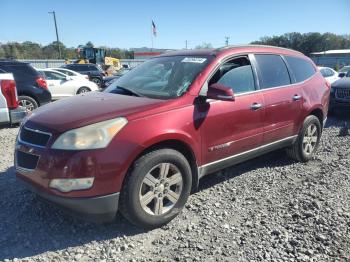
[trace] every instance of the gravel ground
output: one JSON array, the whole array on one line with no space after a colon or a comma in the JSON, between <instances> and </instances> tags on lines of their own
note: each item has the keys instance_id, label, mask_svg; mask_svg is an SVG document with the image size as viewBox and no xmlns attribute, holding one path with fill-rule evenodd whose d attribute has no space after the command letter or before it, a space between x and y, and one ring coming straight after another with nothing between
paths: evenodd
<instances>
[{"instance_id":1,"label":"gravel ground","mask_svg":"<svg viewBox=\"0 0 350 262\"><path fill-rule=\"evenodd\" d=\"M66 215L59 210L45 203L38 201L33 194L25 190L15 179L13 165L13 145L18 128L0 129L0 260L47 261L170 261L339 261L350 261L350 136L347 128L350 124L350 117L329 118L325 128L321 144L315 159L305 164L294 162L288 159L283 151L269 154L204 178L201 182L199 191L191 196L188 203L180 216L164 227L150 231L144 231L132 226L119 216L114 224L98 225L77 220Z\"/></svg>"}]
</instances>

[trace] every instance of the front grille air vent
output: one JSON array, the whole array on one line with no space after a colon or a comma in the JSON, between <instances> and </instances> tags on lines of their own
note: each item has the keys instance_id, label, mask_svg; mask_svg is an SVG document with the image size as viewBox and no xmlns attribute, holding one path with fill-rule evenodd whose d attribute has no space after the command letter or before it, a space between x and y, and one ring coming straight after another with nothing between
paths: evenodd
<instances>
[{"instance_id":1,"label":"front grille air vent","mask_svg":"<svg viewBox=\"0 0 350 262\"><path fill-rule=\"evenodd\" d=\"M20 135L20 139L22 142L30 144L39 146L44 147L46 146L52 134L32 129L25 127L24 126L21 130Z\"/></svg>"}]
</instances>

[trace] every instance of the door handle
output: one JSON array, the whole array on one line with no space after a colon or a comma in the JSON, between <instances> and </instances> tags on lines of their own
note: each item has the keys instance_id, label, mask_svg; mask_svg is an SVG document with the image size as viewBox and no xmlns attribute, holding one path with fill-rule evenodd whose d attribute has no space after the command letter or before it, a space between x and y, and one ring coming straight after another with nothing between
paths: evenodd
<instances>
[{"instance_id":1,"label":"door handle","mask_svg":"<svg viewBox=\"0 0 350 262\"><path fill-rule=\"evenodd\" d=\"M262 104L258 103L253 103L250 108L255 111L256 110L260 109L261 107L262 109Z\"/></svg>"},{"instance_id":2,"label":"door handle","mask_svg":"<svg viewBox=\"0 0 350 262\"><path fill-rule=\"evenodd\" d=\"M297 101L301 99L301 96L299 95L294 95L293 98L294 101Z\"/></svg>"}]
</instances>

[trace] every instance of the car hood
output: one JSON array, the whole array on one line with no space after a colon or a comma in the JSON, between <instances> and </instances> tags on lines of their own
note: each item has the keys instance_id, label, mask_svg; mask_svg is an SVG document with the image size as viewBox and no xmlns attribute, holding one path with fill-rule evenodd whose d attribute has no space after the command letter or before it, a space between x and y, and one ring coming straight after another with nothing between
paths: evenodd
<instances>
[{"instance_id":1,"label":"car hood","mask_svg":"<svg viewBox=\"0 0 350 262\"><path fill-rule=\"evenodd\" d=\"M154 108L165 102L164 100L152 99L148 98L114 94L101 92L92 92L85 94L76 96L56 101L39 108L33 112L26 122L26 126L43 130L62 132L72 129L121 116L123 117L127 117L132 114Z\"/></svg>"},{"instance_id":2,"label":"car hood","mask_svg":"<svg viewBox=\"0 0 350 262\"><path fill-rule=\"evenodd\" d=\"M350 88L350 77L346 77L342 78L338 80L333 83L332 84L332 88Z\"/></svg>"}]
</instances>

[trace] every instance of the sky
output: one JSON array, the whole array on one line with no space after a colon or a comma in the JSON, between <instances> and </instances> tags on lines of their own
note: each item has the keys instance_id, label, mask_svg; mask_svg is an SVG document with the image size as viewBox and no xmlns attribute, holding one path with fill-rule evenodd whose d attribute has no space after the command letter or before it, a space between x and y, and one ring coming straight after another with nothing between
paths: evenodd
<instances>
[{"instance_id":1,"label":"sky","mask_svg":"<svg viewBox=\"0 0 350 262\"><path fill-rule=\"evenodd\" d=\"M350 34L348 23L350 16L350 0L226 0L215 1L197 0L182 0L164 1L148 0L140 1L126 0L104 0L100 1L86 0L0 0L0 42L17 41L17 42L30 41L45 45L56 40L53 16L47 12L55 10L57 21L60 41L69 47L75 47L90 41L96 46L117 47L121 48L148 47L152 45L151 23L153 19L157 29L157 36L153 38L153 48L159 48L178 49L185 48L186 39L188 48L192 48L203 43L210 43L215 47L225 46L225 36L229 36L229 44L246 44L265 36L279 35L289 32L331 32L337 34Z\"/></svg>"}]
</instances>

